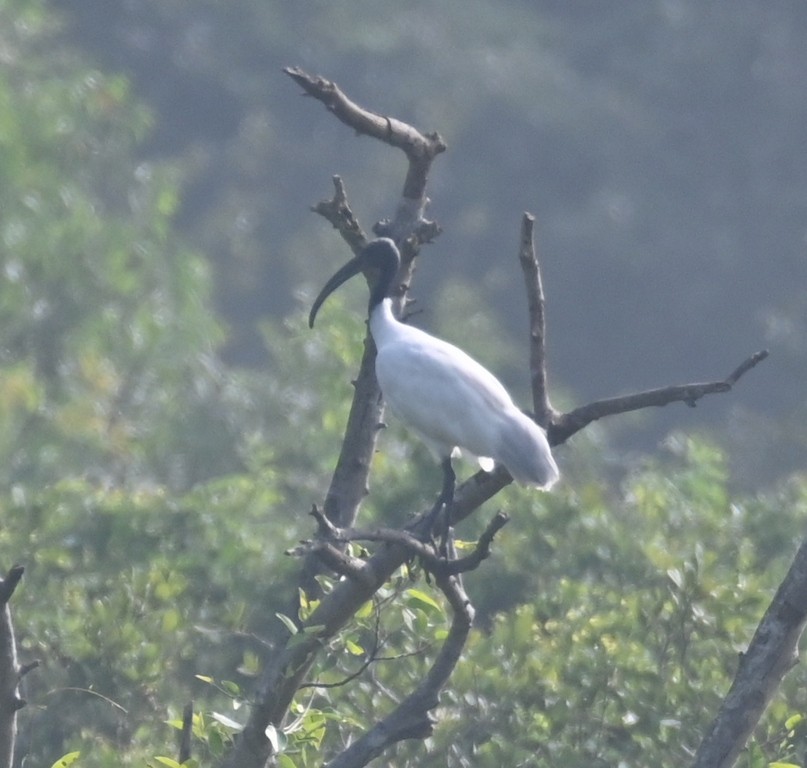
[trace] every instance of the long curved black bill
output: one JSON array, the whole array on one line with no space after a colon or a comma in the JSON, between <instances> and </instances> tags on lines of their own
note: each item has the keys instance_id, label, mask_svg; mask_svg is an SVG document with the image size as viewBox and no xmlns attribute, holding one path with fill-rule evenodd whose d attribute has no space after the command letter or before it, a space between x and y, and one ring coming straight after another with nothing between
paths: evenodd
<instances>
[{"instance_id":1,"label":"long curved black bill","mask_svg":"<svg viewBox=\"0 0 807 768\"><path fill-rule=\"evenodd\" d=\"M329 295L350 278L362 271L364 265L360 255L351 260L336 272L327 282L318 295L313 304L309 316L309 327L313 329L315 318L319 309Z\"/></svg>"}]
</instances>

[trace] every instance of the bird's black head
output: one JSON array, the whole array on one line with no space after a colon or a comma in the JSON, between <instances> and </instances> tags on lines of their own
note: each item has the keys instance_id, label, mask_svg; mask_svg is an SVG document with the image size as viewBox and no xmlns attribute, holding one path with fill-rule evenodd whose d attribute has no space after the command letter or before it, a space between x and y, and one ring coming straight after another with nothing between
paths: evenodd
<instances>
[{"instance_id":1,"label":"bird's black head","mask_svg":"<svg viewBox=\"0 0 807 768\"><path fill-rule=\"evenodd\" d=\"M394 242L388 238L379 238L369 242L360 253L335 273L327 282L315 300L309 315L309 327L313 327L318 310L330 294L350 278L360 272L365 274L370 285L369 312L389 294L392 284L400 265L400 254Z\"/></svg>"}]
</instances>

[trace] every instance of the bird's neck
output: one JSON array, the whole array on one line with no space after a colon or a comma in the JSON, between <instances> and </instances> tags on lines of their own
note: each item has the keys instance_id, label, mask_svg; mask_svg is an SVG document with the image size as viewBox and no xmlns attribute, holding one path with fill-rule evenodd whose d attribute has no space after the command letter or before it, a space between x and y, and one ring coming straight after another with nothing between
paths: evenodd
<instances>
[{"instance_id":1,"label":"bird's neck","mask_svg":"<svg viewBox=\"0 0 807 768\"><path fill-rule=\"evenodd\" d=\"M371 309L369 317L370 330L377 348L381 348L394 337L402 324L395 316L392 307L392 299L388 297L384 298Z\"/></svg>"},{"instance_id":2,"label":"bird's neck","mask_svg":"<svg viewBox=\"0 0 807 768\"><path fill-rule=\"evenodd\" d=\"M375 279L371 285L369 300L369 313L372 314L376 307L393 294L393 286L400 264L398 253L390 240L390 248L379 251L373 265L377 271Z\"/></svg>"}]
</instances>

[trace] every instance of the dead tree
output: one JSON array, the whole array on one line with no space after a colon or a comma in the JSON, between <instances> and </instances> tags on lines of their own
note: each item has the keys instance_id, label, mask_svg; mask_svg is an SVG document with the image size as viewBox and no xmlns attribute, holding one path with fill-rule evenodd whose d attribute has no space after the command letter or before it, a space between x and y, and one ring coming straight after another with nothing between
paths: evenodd
<instances>
[{"instance_id":1,"label":"dead tree","mask_svg":"<svg viewBox=\"0 0 807 768\"><path fill-rule=\"evenodd\" d=\"M370 467L384 407L374 371L375 346L369 333L364 340L364 352L355 381L354 396L340 453L322 510L314 508L317 536L296 551L305 558L301 586L312 593L317 591L316 575L326 568L339 577L334 587L306 620L300 623L293 642L281 643L268 661L258 685L246 725L220 764L222 768L262 768L272 758L272 744L266 728L281 728L294 697L322 649L393 574L412 557L419 558L450 606L452 618L447 636L421 681L387 716L356 735L349 747L325 763L328 768L360 768L402 739L425 739L435 727L430 714L462 653L475 613L462 585L461 573L479 567L487 555L494 535L508 520L500 513L492 519L474 551L460 559L442 556L437 548L412 536L407 529L361 529L355 525L361 502L368 493ZM399 312L405 305L415 262L422 246L439 235L439 225L425 218L427 180L433 160L447 148L438 133L426 134L395 118L376 114L351 101L335 83L291 67L284 71L311 97L321 102L337 119L357 132L402 150L408 162L401 199L394 216L373 226L375 235L392 237L401 247L402 265L396 284L400 286L397 302ZM547 429L550 444L557 447L597 419L643 408L679 402L692 406L705 395L729 392L740 377L766 357L765 351L752 355L725 379L667 387L589 404L561 414L550 403L547 374L545 306L540 264L535 252L532 215L523 214L519 254L529 306L529 359L535 420ZM330 222L354 254L359 252L369 239L351 209L343 183L337 175L333 197L312 209ZM479 472L458 487L451 515L455 523L465 518L512 481L504 467L489 473ZM377 545L366 557L350 556L344 543L359 540ZM789 632L790 650L798 632ZM802 584L802 602L807 593Z\"/></svg>"}]
</instances>

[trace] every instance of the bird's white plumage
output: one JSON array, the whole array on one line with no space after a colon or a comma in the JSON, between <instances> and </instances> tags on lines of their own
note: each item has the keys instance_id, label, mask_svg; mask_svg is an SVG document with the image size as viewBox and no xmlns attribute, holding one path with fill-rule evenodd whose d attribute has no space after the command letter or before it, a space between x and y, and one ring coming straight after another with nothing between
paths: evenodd
<instances>
[{"instance_id":1,"label":"bird's white plumage","mask_svg":"<svg viewBox=\"0 0 807 768\"><path fill-rule=\"evenodd\" d=\"M455 447L479 457L483 468L490 469L490 459L504 465L517 482L547 489L557 481L559 474L543 430L516 407L503 385L488 371L457 347L400 322L393 316L390 299L384 299L370 311L370 328L377 348L376 373L384 396L392 411L413 430L439 459L449 457Z\"/></svg>"}]
</instances>

